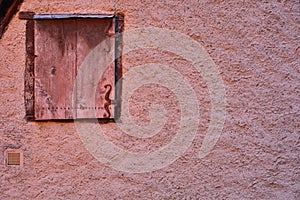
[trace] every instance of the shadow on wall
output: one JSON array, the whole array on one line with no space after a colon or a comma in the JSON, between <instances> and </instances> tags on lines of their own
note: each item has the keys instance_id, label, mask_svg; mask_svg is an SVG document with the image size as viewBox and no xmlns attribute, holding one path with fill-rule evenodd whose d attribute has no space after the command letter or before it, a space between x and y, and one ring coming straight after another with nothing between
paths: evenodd
<instances>
[{"instance_id":1,"label":"shadow on wall","mask_svg":"<svg viewBox=\"0 0 300 200\"><path fill-rule=\"evenodd\" d=\"M6 30L8 25L15 13L19 10L20 6L23 1L24 0L0 0L0 39L1 39Z\"/></svg>"}]
</instances>

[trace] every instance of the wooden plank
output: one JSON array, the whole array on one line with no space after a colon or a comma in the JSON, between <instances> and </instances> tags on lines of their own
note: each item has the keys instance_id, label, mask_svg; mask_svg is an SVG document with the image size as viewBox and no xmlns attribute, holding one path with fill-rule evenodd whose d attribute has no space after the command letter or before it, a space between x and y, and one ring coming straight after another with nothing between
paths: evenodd
<instances>
[{"instance_id":1,"label":"wooden plank","mask_svg":"<svg viewBox=\"0 0 300 200\"><path fill-rule=\"evenodd\" d=\"M26 43L25 41L26 47L26 62L24 74L24 97L25 111L26 115L25 116L27 120L31 120L34 119L34 57L35 59L34 52L34 21L30 20L26 22Z\"/></svg>"},{"instance_id":2,"label":"wooden plank","mask_svg":"<svg viewBox=\"0 0 300 200\"><path fill-rule=\"evenodd\" d=\"M33 12L25 12L21 11L20 13L19 11L19 19L26 20L32 20L34 17L35 13Z\"/></svg>"},{"instance_id":3,"label":"wooden plank","mask_svg":"<svg viewBox=\"0 0 300 200\"><path fill-rule=\"evenodd\" d=\"M42 20L44 21L35 20L35 52L36 56L35 61L35 119L38 120L61 119L73 119L72 97L73 85L75 77L76 63L76 20Z\"/></svg>"},{"instance_id":4,"label":"wooden plank","mask_svg":"<svg viewBox=\"0 0 300 200\"><path fill-rule=\"evenodd\" d=\"M111 100L114 99L115 88L114 73L114 33L114 25L112 19L104 19L100 20L92 19L87 20L77 19L77 25L78 29L77 36L77 67L78 69L76 98L77 100L77 118L114 118L114 107ZM96 46L100 44L101 42L101 46Z\"/></svg>"}]
</instances>

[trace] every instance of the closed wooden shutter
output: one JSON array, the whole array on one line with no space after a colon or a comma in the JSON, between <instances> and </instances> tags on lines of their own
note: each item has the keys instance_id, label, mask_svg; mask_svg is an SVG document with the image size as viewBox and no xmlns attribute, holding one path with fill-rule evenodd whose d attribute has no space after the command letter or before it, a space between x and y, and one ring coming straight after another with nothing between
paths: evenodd
<instances>
[{"instance_id":1,"label":"closed wooden shutter","mask_svg":"<svg viewBox=\"0 0 300 200\"><path fill-rule=\"evenodd\" d=\"M112 19L65 19L61 20L35 20L35 56L35 119L40 120L63 119L88 118L114 118L114 109L111 103L111 99L114 99L114 89L115 85L114 76L114 44L113 40L109 40L111 30L114 26ZM99 70L105 72L99 77ZM97 59L93 59L91 54L96 55ZM101 48L97 48L100 43L104 43L106 45L100 45ZM79 73L81 75L76 78Z\"/></svg>"}]
</instances>

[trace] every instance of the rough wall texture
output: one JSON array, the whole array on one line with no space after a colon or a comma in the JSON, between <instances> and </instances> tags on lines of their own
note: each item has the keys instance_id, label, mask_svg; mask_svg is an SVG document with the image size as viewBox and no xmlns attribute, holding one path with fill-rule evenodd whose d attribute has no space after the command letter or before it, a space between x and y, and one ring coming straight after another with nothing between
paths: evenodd
<instances>
[{"instance_id":1,"label":"rough wall texture","mask_svg":"<svg viewBox=\"0 0 300 200\"><path fill-rule=\"evenodd\" d=\"M300 38L300 4L298 0L256 1L217 0L213 1L187 0L181 1L171 0L149 1L126 0L117 2L117 9L125 14L125 30L151 26L175 30L188 36L200 43L207 51L218 67L226 88L227 116L223 131L215 148L209 155L200 160L197 156L209 122L210 101L205 81L195 71L190 63L169 53L156 50L142 50L128 54L124 59L124 72L146 62L155 62L169 65L183 74L190 82L198 98L201 115L199 127L195 140L183 156L165 168L152 172L136 174L117 171L103 164L91 156L79 138L73 123L53 122L26 122L24 110L23 93L25 58L25 21L14 17L0 42L1 125L0 130L0 199L173 199L300 199L299 114L300 75L299 70ZM114 123L101 124L109 139L122 148L138 152L154 151L169 142L176 132L180 118L176 98L168 88L147 85L135 91L131 99L130 107L133 120L140 125L149 123L148 107L152 102L164 105L168 117L165 128L151 139L136 139L123 134ZM37 1L25 0L20 10L41 13L112 13L115 2L107 0L73 1L43 0ZM12 167L4 165L4 151L8 148L21 148L24 152L24 168Z\"/></svg>"}]
</instances>

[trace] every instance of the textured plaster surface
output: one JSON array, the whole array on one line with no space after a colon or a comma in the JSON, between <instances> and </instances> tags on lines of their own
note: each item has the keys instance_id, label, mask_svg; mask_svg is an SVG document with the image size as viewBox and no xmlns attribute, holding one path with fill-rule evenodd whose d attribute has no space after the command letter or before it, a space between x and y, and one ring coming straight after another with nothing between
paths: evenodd
<instances>
[{"instance_id":1,"label":"textured plaster surface","mask_svg":"<svg viewBox=\"0 0 300 200\"><path fill-rule=\"evenodd\" d=\"M168 0L142 0L127 0L117 2L117 9L125 14L125 30L151 26L175 30L192 38L203 45L219 69L226 89L227 115L223 131L216 146L210 154L201 160L197 156L209 123L210 103L209 92L203 79L187 61L173 54L157 50L141 50L130 53L124 57L123 67L125 72L136 66L149 62L160 63L173 67L188 79L197 96L201 115L199 127L195 140L183 156L167 167L153 172L134 174L114 170L93 158L85 148L78 135L72 122L26 122L23 98L25 57L25 21L14 17L0 42L0 117L0 199L290 199L300 199L299 120L300 109L299 105L300 83L299 64L300 44L300 2L291 0L263 1L217 0L213 1L187 0L182 1ZM180 111L174 94L167 88L156 85L145 85L134 92L130 102L130 112L134 121L141 126L149 123L149 106L154 103L164 105L167 115L166 124L158 134L148 139L137 139L125 134L113 123L101 124L103 129L110 140L122 148L137 152L152 152L168 143L176 133L180 119ZM55 13L81 13L100 14L113 12L114 2L106 0L73 1L43 0L25 0L20 11L31 11L42 14ZM4 162L4 151L9 148L21 148L24 152L24 166L20 168L7 166Z\"/></svg>"}]
</instances>

